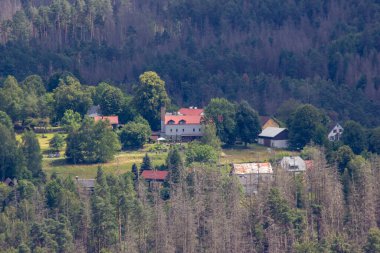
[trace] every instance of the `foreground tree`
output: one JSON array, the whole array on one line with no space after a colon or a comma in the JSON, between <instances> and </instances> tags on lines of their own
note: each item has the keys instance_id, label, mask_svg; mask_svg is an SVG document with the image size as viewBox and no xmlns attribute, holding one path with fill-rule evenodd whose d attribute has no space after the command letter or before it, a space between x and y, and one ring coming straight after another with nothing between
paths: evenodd
<instances>
[{"instance_id":1,"label":"foreground tree","mask_svg":"<svg viewBox=\"0 0 380 253\"><path fill-rule=\"evenodd\" d=\"M122 129L120 133L120 139L122 144L122 148L125 149L135 149L142 148L144 144L148 142L149 138L151 135L151 130L149 124L139 121L134 121L126 124Z\"/></svg>"},{"instance_id":2,"label":"foreground tree","mask_svg":"<svg viewBox=\"0 0 380 253\"><path fill-rule=\"evenodd\" d=\"M146 153L143 159L139 172L141 173L145 170L152 170L153 168L153 166L150 158L147 153Z\"/></svg>"},{"instance_id":3,"label":"foreground tree","mask_svg":"<svg viewBox=\"0 0 380 253\"><path fill-rule=\"evenodd\" d=\"M161 107L165 106L169 104L169 99L165 89L165 83L158 75L158 74L152 71L148 71L139 76L140 83L135 90L135 95L133 101L137 111L146 119L147 119L150 125L153 130L158 130L160 126L160 113Z\"/></svg>"},{"instance_id":4,"label":"foreground tree","mask_svg":"<svg viewBox=\"0 0 380 253\"><path fill-rule=\"evenodd\" d=\"M32 174L33 178L44 178L44 174L42 170L42 156L40 146L37 138L34 132L30 131L25 131L22 137L22 149L25 159L26 165L28 169Z\"/></svg>"},{"instance_id":5,"label":"foreground tree","mask_svg":"<svg viewBox=\"0 0 380 253\"><path fill-rule=\"evenodd\" d=\"M81 115L77 112L74 112L74 111L70 109L65 111L63 116L61 120L61 125L65 130L66 132L70 132L76 130L80 127L82 119Z\"/></svg>"},{"instance_id":6,"label":"foreground tree","mask_svg":"<svg viewBox=\"0 0 380 253\"><path fill-rule=\"evenodd\" d=\"M249 104L248 103L244 101L237 107L236 118L236 129L237 135L245 144L246 147L248 143L252 143L254 142L261 131L261 127L259 117L257 112L251 108Z\"/></svg>"},{"instance_id":7,"label":"foreground tree","mask_svg":"<svg viewBox=\"0 0 380 253\"><path fill-rule=\"evenodd\" d=\"M21 119L21 116L24 103L24 95L23 91L17 81L13 76L8 76L5 80L2 88L0 88L0 110L1 110L7 113L12 119L14 121Z\"/></svg>"},{"instance_id":8,"label":"foreground tree","mask_svg":"<svg viewBox=\"0 0 380 253\"><path fill-rule=\"evenodd\" d=\"M371 228L368 234L367 244L366 244L364 249L365 253L376 253L380 252L380 232L379 228Z\"/></svg>"},{"instance_id":9,"label":"foreground tree","mask_svg":"<svg viewBox=\"0 0 380 253\"><path fill-rule=\"evenodd\" d=\"M218 158L218 154L216 150L211 146L205 144L201 144L197 142L191 142L193 143L189 143L185 153L186 157L186 164L189 165L195 162L200 163L214 163L216 162Z\"/></svg>"},{"instance_id":10,"label":"foreground tree","mask_svg":"<svg viewBox=\"0 0 380 253\"><path fill-rule=\"evenodd\" d=\"M359 154L367 148L367 141L365 133L363 127L358 123L354 121L347 121L344 125L344 130L342 135L342 139L343 143L351 147L352 151L356 154Z\"/></svg>"},{"instance_id":11,"label":"foreground tree","mask_svg":"<svg viewBox=\"0 0 380 253\"><path fill-rule=\"evenodd\" d=\"M123 109L125 96L123 92L118 88L112 86L106 83L101 83L96 89L96 97L95 95L96 104L100 105L100 108L103 115L120 115Z\"/></svg>"},{"instance_id":12,"label":"foreground tree","mask_svg":"<svg viewBox=\"0 0 380 253\"><path fill-rule=\"evenodd\" d=\"M203 135L200 141L201 143L206 144L212 146L216 150L220 150L221 148L221 141L217 135L217 131L214 123L211 122L204 125L203 126Z\"/></svg>"},{"instance_id":13,"label":"foreground tree","mask_svg":"<svg viewBox=\"0 0 380 253\"><path fill-rule=\"evenodd\" d=\"M22 151L18 148L16 140L13 131L9 130L7 127L0 123L0 144L1 142L0 149L0 181L2 181L8 177L13 178L15 177L19 179L22 178L27 178L31 177L31 173L26 170L25 163Z\"/></svg>"},{"instance_id":14,"label":"foreground tree","mask_svg":"<svg viewBox=\"0 0 380 253\"><path fill-rule=\"evenodd\" d=\"M221 140L223 142L227 144L234 144L236 137L236 129L235 131L236 123L235 119L236 109L234 104L223 98L213 98L205 109L205 113L207 120L214 122L217 130L217 134Z\"/></svg>"},{"instance_id":15,"label":"foreground tree","mask_svg":"<svg viewBox=\"0 0 380 253\"><path fill-rule=\"evenodd\" d=\"M54 104L56 115L58 120L62 118L66 110L70 109L78 113L83 117L92 104L91 94L86 88L79 83L79 81L69 76L65 80L61 80L60 85L54 91Z\"/></svg>"},{"instance_id":16,"label":"foreground tree","mask_svg":"<svg viewBox=\"0 0 380 253\"><path fill-rule=\"evenodd\" d=\"M325 126L328 120L326 116L316 108L309 104L305 105L298 107L294 114L291 118L289 124L289 140L291 148L298 148L302 149L306 145L311 142L321 145L325 143L326 139L326 130Z\"/></svg>"},{"instance_id":17,"label":"foreground tree","mask_svg":"<svg viewBox=\"0 0 380 253\"><path fill-rule=\"evenodd\" d=\"M57 132L49 142L49 147L56 151L59 151L64 147L65 143L65 139L63 135L58 133Z\"/></svg>"},{"instance_id":18,"label":"foreground tree","mask_svg":"<svg viewBox=\"0 0 380 253\"><path fill-rule=\"evenodd\" d=\"M175 148L171 148L166 159L166 165L168 169L170 172L170 178L171 182L175 183L179 183L183 174L184 166L180 153L178 149L174 147Z\"/></svg>"},{"instance_id":19,"label":"foreground tree","mask_svg":"<svg viewBox=\"0 0 380 253\"><path fill-rule=\"evenodd\" d=\"M66 154L70 163L93 163L106 162L112 160L121 147L117 134L112 130L106 122L102 121L94 122L94 120L90 118L85 118L82 123L82 124L78 130L74 130L68 134L67 142Z\"/></svg>"}]
</instances>

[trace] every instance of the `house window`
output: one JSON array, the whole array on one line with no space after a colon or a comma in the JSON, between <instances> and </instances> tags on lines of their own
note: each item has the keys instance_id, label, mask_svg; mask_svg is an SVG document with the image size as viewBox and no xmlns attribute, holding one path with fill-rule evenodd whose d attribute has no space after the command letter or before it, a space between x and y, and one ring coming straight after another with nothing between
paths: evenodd
<instances>
[{"instance_id":1,"label":"house window","mask_svg":"<svg viewBox=\"0 0 380 253\"><path fill-rule=\"evenodd\" d=\"M186 130L182 129L183 132Z\"/></svg>"},{"instance_id":2,"label":"house window","mask_svg":"<svg viewBox=\"0 0 380 253\"><path fill-rule=\"evenodd\" d=\"M176 132L178 132L178 129L176 129Z\"/></svg>"},{"instance_id":3,"label":"house window","mask_svg":"<svg viewBox=\"0 0 380 253\"><path fill-rule=\"evenodd\" d=\"M169 120L167 124L170 125L171 125L175 124L174 120Z\"/></svg>"},{"instance_id":4,"label":"house window","mask_svg":"<svg viewBox=\"0 0 380 253\"><path fill-rule=\"evenodd\" d=\"M181 120L180 119L179 124L182 125L186 124L186 121L185 120Z\"/></svg>"},{"instance_id":5,"label":"house window","mask_svg":"<svg viewBox=\"0 0 380 253\"><path fill-rule=\"evenodd\" d=\"M195 132L195 128L193 128L193 132Z\"/></svg>"},{"instance_id":6,"label":"house window","mask_svg":"<svg viewBox=\"0 0 380 253\"><path fill-rule=\"evenodd\" d=\"M199 132L201 132L201 128L199 128Z\"/></svg>"},{"instance_id":7,"label":"house window","mask_svg":"<svg viewBox=\"0 0 380 253\"><path fill-rule=\"evenodd\" d=\"M170 131L171 133L173 129L170 129Z\"/></svg>"}]
</instances>

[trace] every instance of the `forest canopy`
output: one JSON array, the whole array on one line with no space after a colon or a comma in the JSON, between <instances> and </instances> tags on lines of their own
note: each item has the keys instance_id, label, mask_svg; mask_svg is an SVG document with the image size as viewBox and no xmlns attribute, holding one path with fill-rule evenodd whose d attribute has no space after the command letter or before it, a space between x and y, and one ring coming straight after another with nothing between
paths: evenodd
<instances>
[{"instance_id":1,"label":"forest canopy","mask_svg":"<svg viewBox=\"0 0 380 253\"><path fill-rule=\"evenodd\" d=\"M0 76L14 75L18 79L24 79L27 75L40 74L45 80L54 79L54 74L69 71L84 83L94 84L104 80L114 83L126 91L131 91L134 84L138 83L139 75L146 70L155 70L166 83L168 94L175 104L204 106L214 97L223 97L235 101L246 100L261 114L273 114L278 106L290 98L325 109L337 120L353 119L367 126L377 126L379 122L376 112L380 110L379 31L380 2L372 0L359 1L355 0L291 1L265 0L245 1L239 0L165 1L83 0L79 1L57 0L44 1L40 0L14 1L4 0L0 5L2 10L0 30Z\"/></svg>"}]
</instances>

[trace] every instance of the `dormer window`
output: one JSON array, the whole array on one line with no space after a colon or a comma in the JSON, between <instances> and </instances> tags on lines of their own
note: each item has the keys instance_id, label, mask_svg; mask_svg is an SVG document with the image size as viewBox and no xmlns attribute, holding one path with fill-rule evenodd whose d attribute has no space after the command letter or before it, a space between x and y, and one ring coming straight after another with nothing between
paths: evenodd
<instances>
[{"instance_id":1,"label":"dormer window","mask_svg":"<svg viewBox=\"0 0 380 253\"><path fill-rule=\"evenodd\" d=\"M181 120L180 119L179 124L182 125L186 124L186 121L185 120Z\"/></svg>"},{"instance_id":2,"label":"dormer window","mask_svg":"<svg viewBox=\"0 0 380 253\"><path fill-rule=\"evenodd\" d=\"M169 125L171 125L175 124L175 121L174 120L170 120L166 123Z\"/></svg>"}]
</instances>

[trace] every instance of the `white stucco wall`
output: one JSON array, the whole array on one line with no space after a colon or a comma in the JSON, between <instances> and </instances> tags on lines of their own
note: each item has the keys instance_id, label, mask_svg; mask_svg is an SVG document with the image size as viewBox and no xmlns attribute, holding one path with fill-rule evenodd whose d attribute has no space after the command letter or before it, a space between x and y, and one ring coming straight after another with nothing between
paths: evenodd
<instances>
[{"instance_id":1,"label":"white stucco wall","mask_svg":"<svg viewBox=\"0 0 380 253\"><path fill-rule=\"evenodd\" d=\"M195 125L197 124L191 125L167 125L169 124L165 125L165 135L169 137L172 136L183 136L181 135L190 136L202 136L203 134L203 129L201 124Z\"/></svg>"},{"instance_id":2,"label":"white stucco wall","mask_svg":"<svg viewBox=\"0 0 380 253\"><path fill-rule=\"evenodd\" d=\"M271 140L271 147L278 148L287 148L288 146L288 141L286 140Z\"/></svg>"},{"instance_id":3,"label":"white stucco wall","mask_svg":"<svg viewBox=\"0 0 380 253\"><path fill-rule=\"evenodd\" d=\"M270 142L270 146L274 148L287 148L288 146L288 141L286 140L271 140ZM263 145L265 144L263 138L258 138L258 144Z\"/></svg>"}]
</instances>

